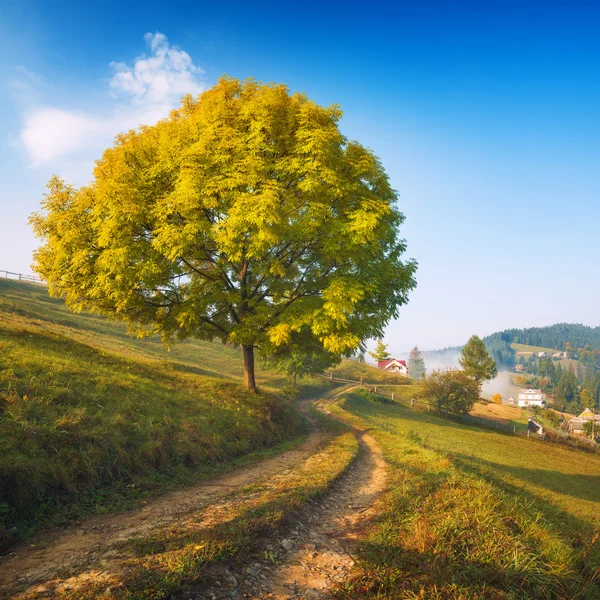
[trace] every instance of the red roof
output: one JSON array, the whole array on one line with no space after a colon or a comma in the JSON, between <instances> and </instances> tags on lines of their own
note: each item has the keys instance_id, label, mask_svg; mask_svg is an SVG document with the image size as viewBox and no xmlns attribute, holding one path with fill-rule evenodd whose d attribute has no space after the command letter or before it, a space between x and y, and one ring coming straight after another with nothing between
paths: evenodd
<instances>
[{"instance_id":1,"label":"red roof","mask_svg":"<svg viewBox=\"0 0 600 600\"><path fill-rule=\"evenodd\" d=\"M407 367L406 360L401 360L393 358L383 361L378 361L378 368L383 369L384 369L392 363L395 362L402 364L405 367Z\"/></svg>"}]
</instances>

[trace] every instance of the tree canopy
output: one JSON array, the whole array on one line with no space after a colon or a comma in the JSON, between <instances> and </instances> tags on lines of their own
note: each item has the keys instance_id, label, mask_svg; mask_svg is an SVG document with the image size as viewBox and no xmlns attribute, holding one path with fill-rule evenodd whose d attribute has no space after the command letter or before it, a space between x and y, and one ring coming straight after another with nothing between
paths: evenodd
<instances>
[{"instance_id":1,"label":"tree canopy","mask_svg":"<svg viewBox=\"0 0 600 600\"><path fill-rule=\"evenodd\" d=\"M465 373L479 383L495 378L497 374L497 370L495 361L489 354L484 343L478 336L474 335L469 340L462 350L459 362Z\"/></svg>"},{"instance_id":2,"label":"tree canopy","mask_svg":"<svg viewBox=\"0 0 600 600\"><path fill-rule=\"evenodd\" d=\"M52 295L63 295L71 309L97 311L128 322L133 333L141 335L161 334L165 342L190 337L226 341L243 346L247 386L254 388L254 347L268 354L292 344L293 333L314 337L329 354L351 354L365 339L382 336L385 325L393 318L415 284L416 262L402 259L406 246L398 231L405 218L396 206L397 195L377 157L358 143L345 139L337 126L342 113L338 106L321 107L302 94L290 94L286 86L222 78L216 86L195 98L185 97L181 107L159 123L122 134L97 162L92 183L77 189L54 176L40 212L30 218L34 230L44 243L35 254L35 269L48 283Z\"/></svg>"},{"instance_id":3,"label":"tree canopy","mask_svg":"<svg viewBox=\"0 0 600 600\"><path fill-rule=\"evenodd\" d=\"M464 413L468 413L479 398L479 384L475 379L467 375L464 371L456 369L438 370L432 371L423 381L423 396L434 404L439 411L446 411Z\"/></svg>"},{"instance_id":4,"label":"tree canopy","mask_svg":"<svg viewBox=\"0 0 600 600\"><path fill-rule=\"evenodd\" d=\"M380 338L377 342L375 349L371 352L369 352L370 356L378 362L381 362L389 359L391 356L387 350L388 345L383 343L383 342Z\"/></svg>"}]
</instances>

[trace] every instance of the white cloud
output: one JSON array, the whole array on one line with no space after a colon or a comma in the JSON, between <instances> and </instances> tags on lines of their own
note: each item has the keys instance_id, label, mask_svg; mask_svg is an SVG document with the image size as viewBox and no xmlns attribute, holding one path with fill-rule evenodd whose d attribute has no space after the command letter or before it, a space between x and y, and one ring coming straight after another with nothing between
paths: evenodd
<instances>
[{"instance_id":1,"label":"white cloud","mask_svg":"<svg viewBox=\"0 0 600 600\"><path fill-rule=\"evenodd\" d=\"M100 137L106 124L99 120L85 114L81 115L55 108L42 108L30 114L26 120L20 136L23 143L32 161L36 165L49 161L59 156L81 149L94 147Z\"/></svg>"},{"instance_id":2,"label":"white cloud","mask_svg":"<svg viewBox=\"0 0 600 600\"><path fill-rule=\"evenodd\" d=\"M179 98L186 93L196 94L202 90L198 80L203 71L193 64L191 57L185 52L174 47L170 47L166 36L160 33L153 34L147 33L144 38L151 52L150 56L143 55L137 58L132 68L123 63L113 62L110 66L116 71L110 83L111 89L117 94L127 93L138 101L144 101L154 104L162 104Z\"/></svg>"},{"instance_id":3,"label":"white cloud","mask_svg":"<svg viewBox=\"0 0 600 600\"><path fill-rule=\"evenodd\" d=\"M62 159L76 155L77 164L91 164L89 157L93 152L96 159L117 133L146 124L151 124L166 116L170 110L178 106L181 97L187 93L198 94L204 89L201 78L203 71L195 65L188 54L174 46L170 46L166 36L160 33L144 35L149 53L137 57L132 66L119 62L110 63L114 74L109 82L110 100L105 111L97 114L67 110L57 107L39 107L27 113L20 135L20 139L34 166L62 162L62 171L73 171L73 165L66 165Z\"/></svg>"}]
</instances>

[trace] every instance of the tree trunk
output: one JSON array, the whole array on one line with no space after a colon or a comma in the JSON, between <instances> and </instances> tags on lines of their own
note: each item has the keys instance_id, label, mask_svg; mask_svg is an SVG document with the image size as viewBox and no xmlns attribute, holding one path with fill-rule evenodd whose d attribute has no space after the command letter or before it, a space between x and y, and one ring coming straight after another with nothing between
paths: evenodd
<instances>
[{"instance_id":1,"label":"tree trunk","mask_svg":"<svg viewBox=\"0 0 600 600\"><path fill-rule=\"evenodd\" d=\"M293 385L294 389L296 386L297 372L296 374L295 370L292 375Z\"/></svg>"},{"instance_id":2,"label":"tree trunk","mask_svg":"<svg viewBox=\"0 0 600 600\"><path fill-rule=\"evenodd\" d=\"M255 373L254 356L254 347L243 345L244 369L244 382L247 388L251 391L256 391Z\"/></svg>"}]
</instances>

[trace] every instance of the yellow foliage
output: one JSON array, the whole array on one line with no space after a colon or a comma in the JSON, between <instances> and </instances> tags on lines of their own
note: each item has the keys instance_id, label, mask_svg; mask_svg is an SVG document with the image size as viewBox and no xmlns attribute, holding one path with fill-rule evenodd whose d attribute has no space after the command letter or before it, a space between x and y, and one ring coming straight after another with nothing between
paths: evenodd
<instances>
[{"instance_id":1,"label":"yellow foliage","mask_svg":"<svg viewBox=\"0 0 600 600\"><path fill-rule=\"evenodd\" d=\"M378 337L414 285L415 261L401 261L406 244L397 235L404 218L395 206L397 197L379 160L359 143L347 141L337 126L342 114L338 106L323 107L281 85L224 78L197 98L185 97L180 108L155 125L122 134L97 163L91 185L77 189L54 177L40 211L30 221L42 244L35 254L35 268L48 282L51 293L64 296L72 310L95 310L127 321L138 335L160 332L165 340L191 336L265 348L290 344L291 332L306 328L329 352L338 353L354 350L365 338Z\"/></svg>"}]
</instances>

